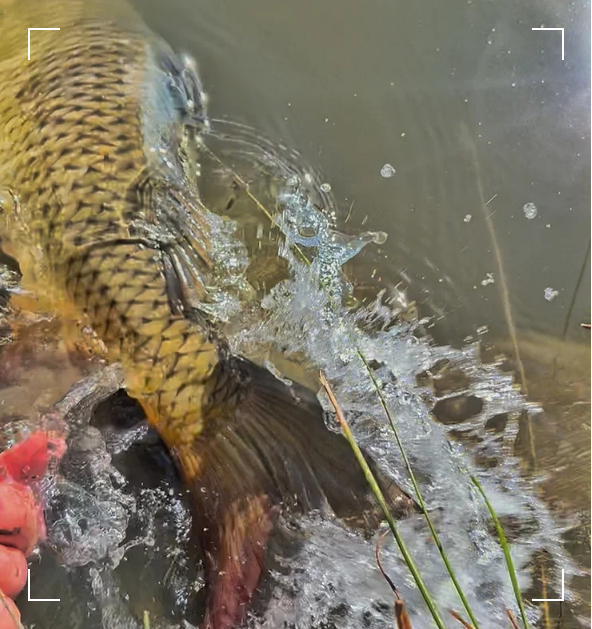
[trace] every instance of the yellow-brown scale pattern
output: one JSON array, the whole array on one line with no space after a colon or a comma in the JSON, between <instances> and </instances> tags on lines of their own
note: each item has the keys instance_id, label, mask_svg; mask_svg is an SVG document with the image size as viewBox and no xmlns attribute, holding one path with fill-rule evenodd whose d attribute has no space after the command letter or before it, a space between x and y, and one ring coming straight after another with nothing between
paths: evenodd
<instances>
[{"instance_id":1,"label":"yellow-brown scale pattern","mask_svg":"<svg viewBox=\"0 0 592 629\"><path fill-rule=\"evenodd\" d=\"M27 243L21 238L17 248L40 246L50 272L37 282L37 291L53 290L87 317L110 351L110 357L123 363L129 392L141 401L150 419L172 446L192 441L202 428L205 385L218 361L218 351L209 334L172 307L163 250L135 235L129 227L134 220L152 221L151 189L159 185L158 173L152 172L142 130L142 99L151 36L140 23L128 29L86 13L87 3L61 2L56 7L68 6L69 23L57 37L36 37L31 62L27 61L23 47L11 56L1 47L0 67L0 182L19 196L19 228L25 227ZM201 251L205 274L210 263L206 251ZM0 35L11 26L7 19L0 29Z\"/></svg>"}]
</instances>

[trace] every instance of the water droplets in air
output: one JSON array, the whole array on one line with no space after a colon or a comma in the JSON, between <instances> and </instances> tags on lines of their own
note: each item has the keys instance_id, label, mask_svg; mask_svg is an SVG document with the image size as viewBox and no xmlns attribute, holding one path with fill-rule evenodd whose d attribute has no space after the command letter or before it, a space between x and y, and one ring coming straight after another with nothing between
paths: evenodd
<instances>
[{"instance_id":1,"label":"water droplets in air","mask_svg":"<svg viewBox=\"0 0 592 629\"><path fill-rule=\"evenodd\" d=\"M380 171L380 175L384 178L389 178L393 177L396 173L395 169L391 164L387 163L385 164L384 164Z\"/></svg>"},{"instance_id":2,"label":"water droplets in air","mask_svg":"<svg viewBox=\"0 0 592 629\"><path fill-rule=\"evenodd\" d=\"M495 283L494 274L492 273L486 273L486 278L481 281L481 285L484 286Z\"/></svg>"},{"instance_id":3,"label":"water droplets in air","mask_svg":"<svg viewBox=\"0 0 592 629\"><path fill-rule=\"evenodd\" d=\"M526 218L530 220L534 219L537 215L538 214L538 210L535 204L531 202L529 202L523 205L523 212Z\"/></svg>"}]
</instances>

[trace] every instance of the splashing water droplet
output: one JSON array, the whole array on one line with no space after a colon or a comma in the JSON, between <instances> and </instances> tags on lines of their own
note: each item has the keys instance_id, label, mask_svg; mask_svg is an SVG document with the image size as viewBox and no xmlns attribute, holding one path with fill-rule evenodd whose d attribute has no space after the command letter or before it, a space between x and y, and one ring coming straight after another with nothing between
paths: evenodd
<instances>
[{"instance_id":1,"label":"splashing water droplet","mask_svg":"<svg viewBox=\"0 0 592 629\"><path fill-rule=\"evenodd\" d=\"M390 164L386 163L381 169L380 173L383 178L389 178L394 176L396 172L395 168Z\"/></svg>"},{"instance_id":2,"label":"splashing water droplet","mask_svg":"<svg viewBox=\"0 0 592 629\"><path fill-rule=\"evenodd\" d=\"M551 301L556 298L559 294L559 291L554 289L550 287L547 287L544 292L544 296L547 301Z\"/></svg>"},{"instance_id":3,"label":"splashing water droplet","mask_svg":"<svg viewBox=\"0 0 592 629\"><path fill-rule=\"evenodd\" d=\"M485 279L481 281L481 285L484 286L495 283L493 273L486 273L486 277Z\"/></svg>"},{"instance_id":4,"label":"splashing water droplet","mask_svg":"<svg viewBox=\"0 0 592 629\"><path fill-rule=\"evenodd\" d=\"M328 183L324 183L320 185L320 189L322 192L329 193L331 190L332 189L330 184Z\"/></svg>"},{"instance_id":5,"label":"splashing water droplet","mask_svg":"<svg viewBox=\"0 0 592 629\"><path fill-rule=\"evenodd\" d=\"M472 218L472 215L470 214L466 214L463 220L466 223L470 222Z\"/></svg>"},{"instance_id":6,"label":"splashing water droplet","mask_svg":"<svg viewBox=\"0 0 592 629\"><path fill-rule=\"evenodd\" d=\"M534 219L537 215L538 214L538 210L535 204L530 202L523 205L523 211L526 218L530 220Z\"/></svg>"},{"instance_id":7,"label":"splashing water droplet","mask_svg":"<svg viewBox=\"0 0 592 629\"><path fill-rule=\"evenodd\" d=\"M383 231L378 231L380 232L368 232L369 235L372 235L372 240L374 244L381 245L385 243L388 237L387 233Z\"/></svg>"}]
</instances>

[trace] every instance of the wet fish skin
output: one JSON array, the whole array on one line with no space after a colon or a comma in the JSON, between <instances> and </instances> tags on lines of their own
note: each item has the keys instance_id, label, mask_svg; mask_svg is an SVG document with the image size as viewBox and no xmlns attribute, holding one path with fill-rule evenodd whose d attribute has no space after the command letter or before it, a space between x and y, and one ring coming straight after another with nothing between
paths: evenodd
<instances>
[{"instance_id":1,"label":"wet fish skin","mask_svg":"<svg viewBox=\"0 0 592 629\"><path fill-rule=\"evenodd\" d=\"M109 351L109 358L122 364L128 393L137 399L175 457L192 495L196 525L206 557L209 592L204 626L213 629L229 629L241 623L263 570L266 543L279 508L334 510L340 515L376 517L376 508L345 439L327 430L317 396L300 386L290 387L253 363L232 355L199 309L212 269L209 243L216 237L193 178L192 143L206 124L202 87L194 68L152 33L122 0L0 0L0 185L13 193L13 207L4 207L13 252L23 271L23 280L38 292L49 292L57 309L85 315ZM389 480L381 476L383 488L401 516L414 507L412 501ZM34 33L30 62L21 35L30 24L61 28L60 32Z\"/></svg>"},{"instance_id":2,"label":"wet fish skin","mask_svg":"<svg viewBox=\"0 0 592 629\"><path fill-rule=\"evenodd\" d=\"M201 427L203 384L218 361L218 351L207 335L179 313L172 312L161 249L134 232L133 224L143 222L158 229L149 197L157 188L183 184L183 169L173 161L178 153L183 129L175 128L174 111L148 112L143 101L154 79L163 81L162 91L170 90L170 69L179 65L173 53L138 21L127 20L124 27L96 17L94 3L47 2L53 19L43 19L43 24L65 23L62 16L68 16L68 25L55 36L34 41L32 60L27 63L22 46L2 61L2 93L0 97L0 118L3 124L0 178L2 184L18 192L29 237L42 248L51 283L70 302L87 313L95 330L108 346L112 360L122 359L130 373L126 384L133 396L140 393L153 422L166 410L167 420L160 430L167 441L191 440ZM150 148L162 148L162 135L167 143L167 164L150 156ZM202 244L203 268L206 273L211 262ZM203 222L203 232L196 237L206 242L208 225ZM151 136L155 146L146 146L146 136ZM18 12L27 13L20 3Z\"/></svg>"}]
</instances>

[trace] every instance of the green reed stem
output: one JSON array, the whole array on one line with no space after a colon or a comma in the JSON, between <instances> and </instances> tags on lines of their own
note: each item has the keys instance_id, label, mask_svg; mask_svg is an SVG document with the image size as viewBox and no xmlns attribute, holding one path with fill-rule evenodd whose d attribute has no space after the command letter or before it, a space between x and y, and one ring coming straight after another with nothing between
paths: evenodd
<instances>
[{"instance_id":1,"label":"green reed stem","mask_svg":"<svg viewBox=\"0 0 592 629\"><path fill-rule=\"evenodd\" d=\"M395 424L394 418L388 406L383 394L371 368L362 352L358 350L358 354L373 384L384 411L388 419L415 491L418 502L447 571L462 603L475 629L480 629L478 622L460 585L442 543L430 517L413 470Z\"/></svg>"},{"instance_id":2,"label":"green reed stem","mask_svg":"<svg viewBox=\"0 0 592 629\"><path fill-rule=\"evenodd\" d=\"M520 610L523 623L525 629L529 627L523 602L522 596L518 582L517 575L510 552L510 548L502 526L493 507L488 498L480 482L476 477L472 475L471 480L481 495L487 507L496 529L505 558L508 572L510 577L514 593L518 606Z\"/></svg>"},{"instance_id":3,"label":"green reed stem","mask_svg":"<svg viewBox=\"0 0 592 629\"><path fill-rule=\"evenodd\" d=\"M333 392L324 375L321 372L320 379L322 384L336 412L338 422L344 435L347 440L366 479L381 508L405 562L415 581L438 628L445 629L445 625L429 592L398 530L394 519L382 492L362 452L358 445L346 419L341 410Z\"/></svg>"},{"instance_id":4,"label":"green reed stem","mask_svg":"<svg viewBox=\"0 0 592 629\"><path fill-rule=\"evenodd\" d=\"M150 629L150 616L148 611L144 609L143 616L143 628L146 629Z\"/></svg>"}]
</instances>

